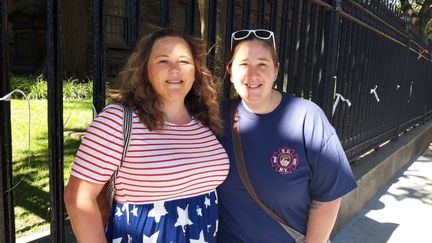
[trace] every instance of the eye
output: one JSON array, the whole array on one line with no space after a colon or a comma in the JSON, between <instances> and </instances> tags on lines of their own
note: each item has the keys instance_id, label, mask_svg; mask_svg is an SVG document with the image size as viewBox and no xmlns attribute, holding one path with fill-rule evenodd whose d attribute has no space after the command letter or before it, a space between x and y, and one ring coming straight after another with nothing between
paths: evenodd
<instances>
[{"instance_id":1,"label":"eye","mask_svg":"<svg viewBox=\"0 0 432 243\"><path fill-rule=\"evenodd\" d=\"M269 65L266 63L262 62L257 65L259 66L266 67Z\"/></svg>"},{"instance_id":2,"label":"eye","mask_svg":"<svg viewBox=\"0 0 432 243\"><path fill-rule=\"evenodd\" d=\"M244 62L240 63L239 62L238 66L247 66L248 64Z\"/></svg>"},{"instance_id":3,"label":"eye","mask_svg":"<svg viewBox=\"0 0 432 243\"><path fill-rule=\"evenodd\" d=\"M166 63L169 61L165 59L160 59L157 63Z\"/></svg>"},{"instance_id":4,"label":"eye","mask_svg":"<svg viewBox=\"0 0 432 243\"><path fill-rule=\"evenodd\" d=\"M192 63L188 60L180 60L179 63L182 64L190 64Z\"/></svg>"}]
</instances>

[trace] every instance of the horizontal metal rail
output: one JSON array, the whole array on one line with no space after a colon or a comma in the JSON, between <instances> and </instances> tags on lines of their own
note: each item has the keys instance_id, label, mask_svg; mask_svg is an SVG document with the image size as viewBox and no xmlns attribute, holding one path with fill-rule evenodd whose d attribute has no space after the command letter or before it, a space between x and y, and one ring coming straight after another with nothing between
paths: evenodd
<instances>
[{"instance_id":1,"label":"horizontal metal rail","mask_svg":"<svg viewBox=\"0 0 432 243\"><path fill-rule=\"evenodd\" d=\"M406 47L408 46L404 43L377 29L376 28L353 16L352 16L341 9L336 9L327 3L320 0L310 0L310 2L318 5L322 7L327 11L338 11L341 16L362 26L390 40L402 46ZM369 10L365 8L358 3L352 0L347 0L348 3L354 6L383 24L387 27L401 35L403 37L409 39L408 35L402 32L391 25L384 20L373 13ZM413 43L421 49L426 50L423 52L419 52L411 47L410 50L416 53L421 57L431 62L431 59L422 54L425 52L430 55L428 51L415 41L411 40Z\"/></svg>"}]
</instances>

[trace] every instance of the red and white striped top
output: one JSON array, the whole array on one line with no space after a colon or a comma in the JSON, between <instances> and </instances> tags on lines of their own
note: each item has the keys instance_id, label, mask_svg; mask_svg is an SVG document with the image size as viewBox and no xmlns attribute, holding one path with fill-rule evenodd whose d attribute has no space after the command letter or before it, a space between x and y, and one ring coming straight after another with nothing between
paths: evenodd
<instances>
[{"instance_id":1,"label":"red and white striped top","mask_svg":"<svg viewBox=\"0 0 432 243\"><path fill-rule=\"evenodd\" d=\"M163 130L149 131L139 120L138 116L134 112L131 139L126 157L119 171L116 181L115 201L123 203L127 202L138 204L144 204L196 196L213 191L219 185L223 182L228 173L229 163L227 154L211 130L195 119L187 124L179 125L166 123ZM99 183L106 183L119 165L122 156L123 142L122 126L123 122L123 105L113 104L106 107L92 122L84 137L78 151L71 171L71 175L90 182Z\"/></svg>"}]
</instances>

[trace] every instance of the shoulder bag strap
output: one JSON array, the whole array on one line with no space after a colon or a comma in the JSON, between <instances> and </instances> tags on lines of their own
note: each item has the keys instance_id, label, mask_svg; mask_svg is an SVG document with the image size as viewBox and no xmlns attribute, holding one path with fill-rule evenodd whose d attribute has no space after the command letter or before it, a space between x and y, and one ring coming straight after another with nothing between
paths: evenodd
<instances>
[{"instance_id":1,"label":"shoulder bag strap","mask_svg":"<svg viewBox=\"0 0 432 243\"><path fill-rule=\"evenodd\" d=\"M115 189L115 180L117 176L119 170L126 156L128 149L131 135L132 127L132 122L133 114L132 109L129 105L123 104L124 109L123 120L123 136L124 142L121 160L119 165L115 172L113 184L113 185Z\"/></svg>"},{"instance_id":2,"label":"shoulder bag strap","mask_svg":"<svg viewBox=\"0 0 432 243\"><path fill-rule=\"evenodd\" d=\"M290 236L294 238L297 243L305 242L305 236L299 232L287 225L283 219L273 211L264 204L259 198L254 190L250 180L247 173L246 166L244 159L242 146L241 142L239 122L238 121L237 104L239 104L235 102L231 104L230 113L231 130L235 157L238 172L241 180L246 189L252 198L268 215L279 223L287 232Z\"/></svg>"},{"instance_id":3,"label":"shoulder bag strap","mask_svg":"<svg viewBox=\"0 0 432 243\"><path fill-rule=\"evenodd\" d=\"M124 147L123 149L122 158L119 167L120 168L122 164L128 150L131 134L132 129L133 115L132 108L129 106L125 104L123 105L124 109L123 128Z\"/></svg>"}]
</instances>

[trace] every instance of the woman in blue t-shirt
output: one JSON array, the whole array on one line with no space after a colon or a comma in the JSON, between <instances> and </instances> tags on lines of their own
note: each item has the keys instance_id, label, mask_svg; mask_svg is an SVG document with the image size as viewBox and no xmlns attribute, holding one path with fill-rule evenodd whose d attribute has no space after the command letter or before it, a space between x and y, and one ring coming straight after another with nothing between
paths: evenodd
<instances>
[{"instance_id":1,"label":"woman in blue t-shirt","mask_svg":"<svg viewBox=\"0 0 432 243\"><path fill-rule=\"evenodd\" d=\"M248 176L255 191L262 202L285 221L290 227L305 235L306 242L326 242L334 225L340 205L341 197L356 187L356 182L340 142L333 128L320 108L310 101L294 97L286 93L281 93L273 88L278 75L279 66L273 32L266 30L241 30L232 33L231 44L232 50L228 61L227 72L239 97L224 105L225 134L221 141L227 152L231 163L229 175L223 184L218 188L220 212L220 223L218 242L273 242L296 242L291 236L253 200L246 190L239 176L233 146L230 125L230 106L236 107L244 159Z\"/></svg>"}]
</instances>

